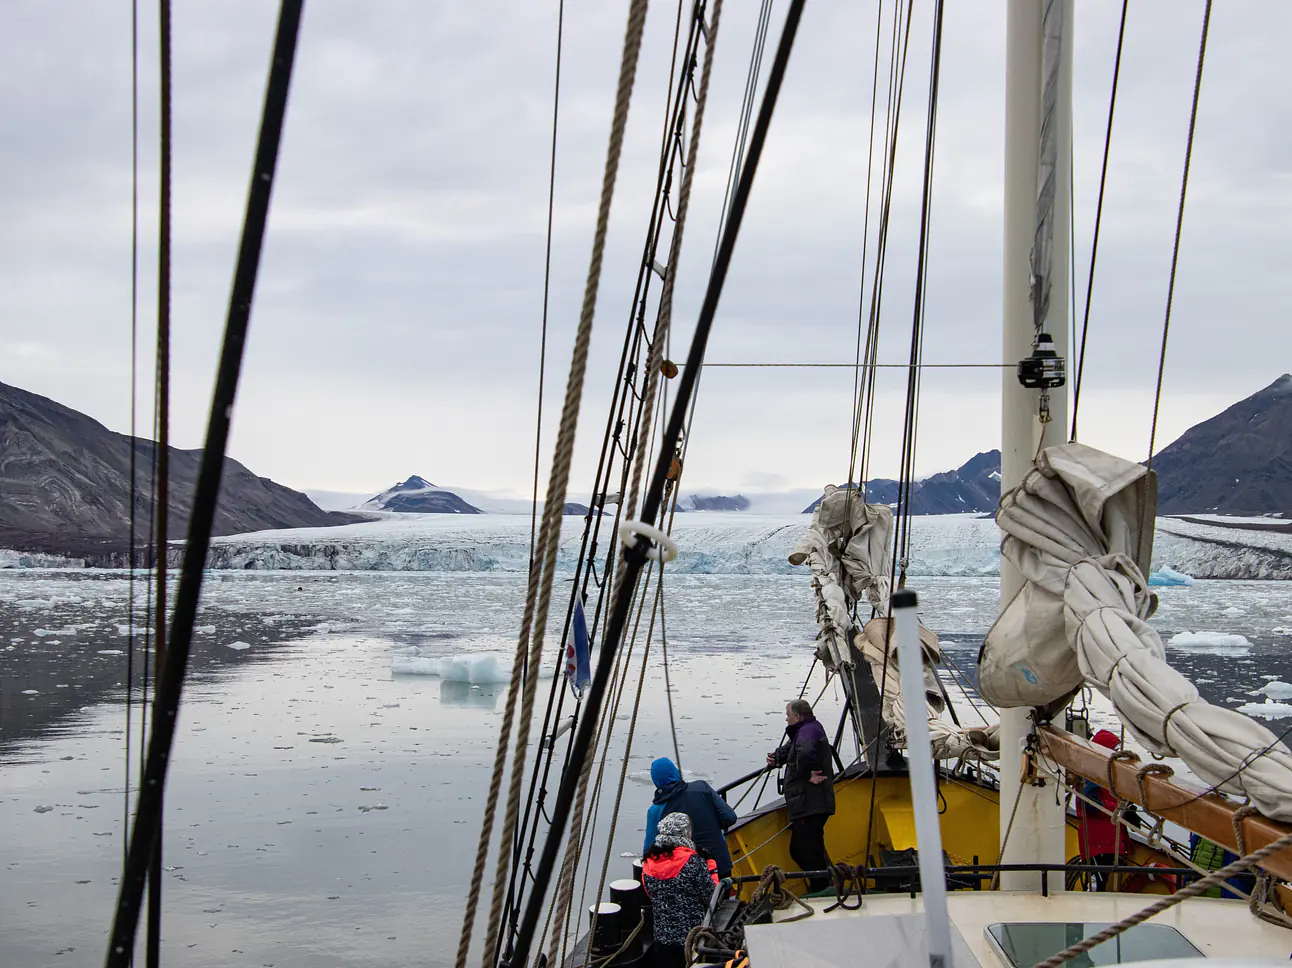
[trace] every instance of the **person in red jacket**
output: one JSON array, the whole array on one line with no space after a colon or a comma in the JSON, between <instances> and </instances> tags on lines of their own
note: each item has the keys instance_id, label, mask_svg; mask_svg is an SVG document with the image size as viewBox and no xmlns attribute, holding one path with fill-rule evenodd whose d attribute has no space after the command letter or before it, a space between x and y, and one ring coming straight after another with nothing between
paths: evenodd
<instances>
[{"instance_id":1,"label":"person in red jacket","mask_svg":"<svg viewBox=\"0 0 1292 968\"><path fill-rule=\"evenodd\" d=\"M1086 781L1082 793L1086 799L1102 804L1108 814L1078 797L1077 812L1079 820L1079 840L1082 859L1088 863L1112 865L1124 862L1129 840L1128 832L1124 829L1119 832L1110 814L1118 807L1118 800L1111 792L1092 781ZM1107 729L1099 729L1091 741L1110 750L1115 750L1121 745L1118 736ZM1106 874L1098 873L1094 875L1096 890L1105 891L1108 878Z\"/></svg>"},{"instance_id":2,"label":"person in red jacket","mask_svg":"<svg viewBox=\"0 0 1292 968\"><path fill-rule=\"evenodd\" d=\"M655 964L664 968L685 966L684 942L691 929L703 922L714 890L719 881L714 860L698 853L692 838L691 820L681 812L666 815L659 821L655 842L643 857L642 883L652 905Z\"/></svg>"}]
</instances>

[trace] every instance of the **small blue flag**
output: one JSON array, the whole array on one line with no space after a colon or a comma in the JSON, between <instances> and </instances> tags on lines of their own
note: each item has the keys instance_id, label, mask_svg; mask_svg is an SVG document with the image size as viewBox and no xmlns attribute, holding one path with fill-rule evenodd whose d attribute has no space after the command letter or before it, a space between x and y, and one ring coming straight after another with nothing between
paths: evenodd
<instances>
[{"instance_id":1,"label":"small blue flag","mask_svg":"<svg viewBox=\"0 0 1292 968\"><path fill-rule=\"evenodd\" d=\"M590 647L585 615L581 601L576 600L573 617L571 637L567 646L565 676L578 693L590 682Z\"/></svg>"}]
</instances>

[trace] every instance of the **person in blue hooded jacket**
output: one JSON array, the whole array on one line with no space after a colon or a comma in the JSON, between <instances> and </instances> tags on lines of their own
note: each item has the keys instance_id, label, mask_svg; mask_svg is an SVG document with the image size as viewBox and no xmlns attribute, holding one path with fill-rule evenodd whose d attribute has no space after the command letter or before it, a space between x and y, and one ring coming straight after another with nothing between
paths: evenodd
<instances>
[{"instance_id":1,"label":"person in blue hooded jacket","mask_svg":"<svg viewBox=\"0 0 1292 968\"><path fill-rule=\"evenodd\" d=\"M707 782L700 780L685 782L675 764L668 757L660 757L651 764L651 776L656 788L653 802L647 812L643 855L655 843L659 821L668 814L684 813L690 818L696 847L706 852L715 860L719 879L730 875L732 864L724 833L737 819L736 813L712 788Z\"/></svg>"}]
</instances>

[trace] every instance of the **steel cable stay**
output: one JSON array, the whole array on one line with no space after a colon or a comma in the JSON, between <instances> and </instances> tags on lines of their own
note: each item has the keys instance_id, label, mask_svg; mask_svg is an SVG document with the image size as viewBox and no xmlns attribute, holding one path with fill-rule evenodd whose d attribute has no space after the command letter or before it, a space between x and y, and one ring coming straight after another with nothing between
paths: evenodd
<instances>
[{"instance_id":1,"label":"steel cable stay","mask_svg":"<svg viewBox=\"0 0 1292 968\"><path fill-rule=\"evenodd\" d=\"M1090 319L1094 279L1105 195L1113 125L1124 43L1125 31L1129 0L1123 0L1110 94L1100 178L1087 280L1081 336L1077 358L1077 369L1073 395L1070 440L1077 440L1078 416L1083 378Z\"/></svg>"},{"instance_id":2,"label":"steel cable stay","mask_svg":"<svg viewBox=\"0 0 1292 968\"><path fill-rule=\"evenodd\" d=\"M875 336L866 365L867 375L864 427L873 428L879 330L882 313L883 286L885 277L887 248L894 188L895 168L907 58L909 54L913 4L906 3L904 29L899 32L898 25L901 21L902 2L897 0L894 10L894 24L891 48L888 96L889 108L887 115L885 138L887 160L875 259L875 270L872 277L869 317ZM869 480L872 437L870 433L861 434L862 450L859 480Z\"/></svg>"},{"instance_id":3,"label":"steel cable stay","mask_svg":"<svg viewBox=\"0 0 1292 968\"><path fill-rule=\"evenodd\" d=\"M936 125L936 114L940 75L942 29L944 8L942 0L935 4L930 69L930 75L924 151L921 210L911 334L910 354L902 448L896 529L894 536L890 574L904 584L905 563L899 579L897 569L899 548L903 547L902 524L909 521L909 505L914 469L915 438L917 427L915 416L918 408L919 364L922 351L924 308ZM869 859L877 798L877 786L872 782L869 801L866 846L863 856ZM887 694L890 662L884 661L879 686L881 710ZM891 208L891 187L882 220L885 233ZM907 9L907 42L902 57L904 77L905 56L909 49L910 7ZM900 115L894 111L893 142L895 148ZM877 306L882 279L881 271L876 277L876 298L872 306ZM889 179L891 185L893 167L890 158ZM867 469L863 463L863 481Z\"/></svg>"},{"instance_id":4,"label":"steel cable stay","mask_svg":"<svg viewBox=\"0 0 1292 968\"><path fill-rule=\"evenodd\" d=\"M577 801L571 830L580 830L579 843L568 876L573 877L573 868L584 859L584 878L578 901L579 914L575 921L574 930L581 926L592 862L591 852L584 857L585 846L592 844L599 815L605 768L613 739L613 730L626 686L645 602L649 596L649 586L655 563L648 565L646 581L640 584L636 593L636 614L627 652L622 661L616 663L617 689L611 711L603 717L598 734L598 742L604 737L604 744L593 792L593 803L586 813L592 821L584 827L581 823L581 812ZM637 688L638 694L626 748L623 755L625 771L632 740L649 651L652 641L655 618L662 608L662 587L663 573L662 566L658 574L656 597L646 638ZM571 890L562 910L565 928L561 941L560 960L564 963L570 935L569 915L575 901ZM611 849L621 801L623 783L621 779L612 819L611 833L607 842L607 851ZM669 521L666 531L671 534L679 494L675 480L670 495ZM608 856L601 869L601 880L596 897L601 895L609 862ZM654 451L654 433L657 428L653 425L650 452ZM549 960L556 957L555 938ZM666 387L661 385L660 394L666 399ZM590 932L595 934L595 919ZM658 415L662 419L664 411L662 407ZM561 903L559 892L555 903ZM622 675L618 672L622 664Z\"/></svg>"},{"instance_id":5,"label":"steel cable stay","mask_svg":"<svg viewBox=\"0 0 1292 968\"><path fill-rule=\"evenodd\" d=\"M629 399L637 395L629 392L640 357L644 317L651 284L652 269L663 226L663 196L671 182L676 154L669 145L678 120L682 115L687 78L694 67L694 55L699 39L703 6L694 9L682 63L686 69L675 90L673 85L677 63L676 51L681 22L681 8L679 4L678 31L675 35L674 70L669 79L670 107L661 140L661 154L655 203L652 213L623 350L594 487L591 512L585 526L561 639L562 655L567 643L577 595L586 601L591 573L612 466L611 449L635 450L639 432L639 422ZM513 859L506 916L513 930L523 888L522 872L528 870L534 847L539 819L531 805L544 799L555 755L554 743L545 750L540 743L526 806L526 820L521 829L522 838L527 835L528 845L522 852L519 840L513 846ZM568 690L561 690L559 675L552 683L544 718L543 735L559 720ZM589 622L589 640L595 642L605 593L598 594ZM613 571L616 548L614 543L608 548L603 574ZM620 495L627 490L628 461L621 471ZM625 448L622 444L622 431L632 427L632 437ZM622 513L622 501L617 503L613 522L616 529Z\"/></svg>"},{"instance_id":6,"label":"steel cable stay","mask_svg":"<svg viewBox=\"0 0 1292 968\"><path fill-rule=\"evenodd\" d=\"M693 392L698 366L702 362L721 292L773 112L804 5L804 0L792 0L751 141L748 161L743 169L719 254L709 280L688 356L689 368L682 373L659 456L642 509L642 523L651 527L660 509L671 464ZM527 965L544 895L552 875L561 838L575 798L575 779L568 771L563 777L552 813L553 824L543 848L532 893L526 905L511 965ZM625 628L631 596L625 592L635 586L653 543L640 539L623 553L627 564L616 596L586 702L591 713L599 712L617 649ZM587 758L592 737L592 724L586 714L580 722L571 760L581 766Z\"/></svg>"},{"instance_id":7,"label":"steel cable stay","mask_svg":"<svg viewBox=\"0 0 1292 968\"><path fill-rule=\"evenodd\" d=\"M857 462L858 438L862 430L860 422L862 413L861 384L863 349L863 329L866 333L865 356L870 360L875 326L865 326L865 296L869 249L873 170L880 53L883 16L883 3L877 3L872 76L872 93L868 134L868 146L865 195L866 199L863 220L861 263L858 304L857 336L853 372L853 408L847 484L850 489L853 485ZM850 499L844 515L850 513ZM885 156L887 153L887 139L885 139ZM865 497L863 485L863 503Z\"/></svg>"},{"instance_id":8,"label":"steel cable stay","mask_svg":"<svg viewBox=\"0 0 1292 968\"><path fill-rule=\"evenodd\" d=\"M300 24L303 0L281 0L272 59L212 405L194 499L167 650L168 658L157 682L155 717L128 851L120 882L118 900L105 961L107 968L125 968L131 963L146 876L156 840L158 823L210 539L250 315Z\"/></svg>"},{"instance_id":9,"label":"steel cable stay","mask_svg":"<svg viewBox=\"0 0 1292 968\"><path fill-rule=\"evenodd\" d=\"M613 705L614 712L609 716L609 730L605 731L603 750L596 780L593 785L593 804L588 814L592 819L587 828L581 828L581 811L577 803L575 809L575 818L572 829L581 829L580 843L573 855L575 865L584 852L584 843L594 836L596 821L599 815L600 798L604 776L605 763L611 747L613 726L625 686L626 678L620 679L617 671L613 678L618 682L618 689ZM689 432L681 443L676 477L670 476L667 486L673 488L669 493L671 504L668 531L671 532L678 494L678 485L684 466L684 455L689 439ZM645 647L648 654L652 641L654 620L656 611L660 612L661 626L663 626L662 603L662 585L657 587L657 603L652 613L651 625L648 629ZM585 864L583 887L579 901L579 917L576 923L580 925L587 893L587 884L592 864L591 855L583 859ZM612 831L607 841L607 851L612 850L614 826L617 820L622 795L623 779L621 775L618 793L612 818ZM756 48L751 57L751 67L747 81L748 85L756 84L756 66L761 60L761 50ZM555 904L563 907L562 913L567 919L574 902L571 897L562 904L559 894ZM646 656L643 656L643 662L638 681L638 700L634 707L635 711L640 699L640 692L644 683L644 677L646 669ZM559 956L563 963L569 938L570 929L567 922L565 935L562 940ZM638 615L629 647L630 653L636 641L636 629L640 622L641 599L638 599ZM693 394L687 417L688 427L694 416L698 394ZM596 894L600 895L609 864L608 855L601 868L601 883ZM680 761L680 753L676 739L676 723L670 718L675 753ZM716 34L716 25L719 12L715 4L713 24L711 28L710 39L711 44ZM699 132L693 129L692 158L698 149L696 141ZM667 329L662 333L657 331L652 346L660 339L667 337ZM749 119L743 118L738 128L743 131L747 131ZM765 39L765 31L760 31L755 41L757 46ZM599 728L597 740L594 744L594 748L601 745L603 731ZM700 97L702 101L707 86L707 80L702 80ZM635 713L628 740L629 750L636 717ZM558 955L555 947L548 954L553 961ZM751 103L752 93L747 89L747 103ZM668 304L668 299L663 297L662 311ZM735 157L739 158L740 146L738 142ZM677 256L673 255L669 257L672 264ZM671 708L671 691L667 697ZM666 664L665 675L667 681L668 673ZM671 687L666 680L666 690ZM650 395L646 394L646 399L651 399ZM659 578L662 582L662 571ZM617 662L616 670L620 669ZM554 946L557 939L553 939ZM624 767L626 771L626 758Z\"/></svg>"}]
</instances>

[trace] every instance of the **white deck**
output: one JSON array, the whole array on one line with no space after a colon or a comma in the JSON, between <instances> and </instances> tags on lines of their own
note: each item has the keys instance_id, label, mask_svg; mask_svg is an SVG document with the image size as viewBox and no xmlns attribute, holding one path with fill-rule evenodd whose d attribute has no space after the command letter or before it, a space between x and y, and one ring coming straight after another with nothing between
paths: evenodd
<instances>
[{"instance_id":1,"label":"white deck","mask_svg":"<svg viewBox=\"0 0 1292 968\"><path fill-rule=\"evenodd\" d=\"M1117 922L1154 902L1155 896L1090 892L1058 892L1045 897L1033 892L957 891L948 896L949 917L983 968L1007 968L985 936L985 926L998 922ZM1196 897L1183 902L1145 923L1172 926L1209 958L1237 958L1287 961L1292 950L1292 930L1276 927L1253 916L1243 901ZM784 927L811 932L813 924L826 920L854 919L860 922L870 915L896 915L923 912L922 898L902 894L869 894L860 911L824 911L833 901L829 899L813 899L814 916ZM803 912L796 906L774 914L777 921ZM858 950L864 950L864 929L858 924Z\"/></svg>"}]
</instances>

